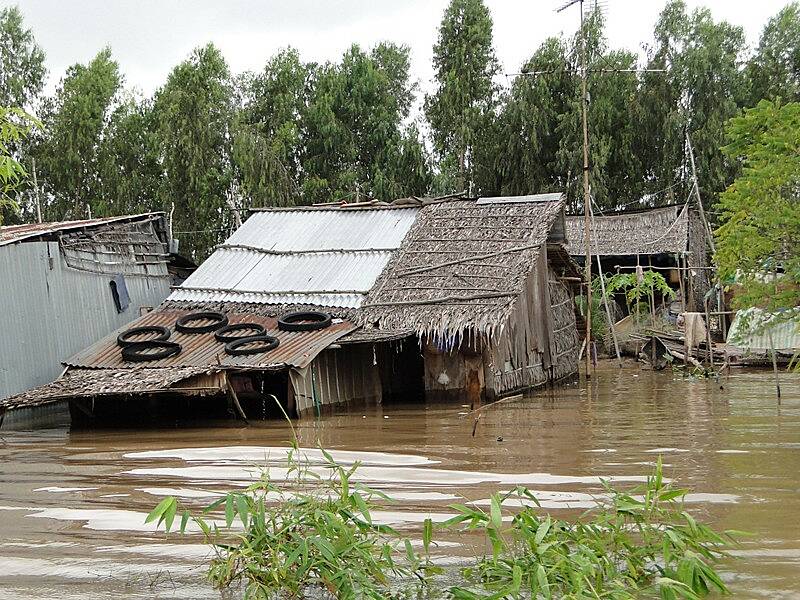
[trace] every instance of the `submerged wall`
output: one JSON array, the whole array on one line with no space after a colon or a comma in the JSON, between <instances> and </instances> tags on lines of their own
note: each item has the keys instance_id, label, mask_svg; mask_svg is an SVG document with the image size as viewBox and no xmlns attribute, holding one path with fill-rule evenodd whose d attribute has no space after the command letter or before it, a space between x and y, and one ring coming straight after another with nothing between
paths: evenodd
<instances>
[{"instance_id":1,"label":"submerged wall","mask_svg":"<svg viewBox=\"0 0 800 600\"><path fill-rule=\"evenodd\" d=\"M113 331L138 318L142 307L155 307L168 296L170 283L166 267L160 264L149 268L151 276L125 275L125 281L130 300L129 306L121 313L117 311L110 285L112 275L78 270L66 266L57 242L24 242L0 247L0 273L2 277L0 288L0 315L3 321L0 327L0 399L52 381L61 373L63 360ZM104 260L111 264L122 259L109 253Z\"/></svg>"},{"instance_id":2,"label":"submerged wall","mask_svg":"<svg viewBox=\"0 0 800 600\"><path fill-rule=\"evenodd\" d=\"M380 403L385 400L406 402L420 399L422 395L422 359L416 338L388 342L345 344L338 348L330 348L320 353L307 368L290 370L289 401L290 411L299 414L325 406L350 402L371 403Z\"/></svg>"},{"instance_id":3,"label":"submerged wall","mask_svg":"<svg viewBox=\"0 0 800 600\"><path fill-rule=\"evenodd\" d=\"M571 290L557 275L547 261L545 249L538 256L536 268L529 277L524 291L518 300L508 323L501 334L485 352L487 396L491 397L538 386L561 379L577 372L579 344L574 311L574 302Z\"/></svg>"}]
</instances>

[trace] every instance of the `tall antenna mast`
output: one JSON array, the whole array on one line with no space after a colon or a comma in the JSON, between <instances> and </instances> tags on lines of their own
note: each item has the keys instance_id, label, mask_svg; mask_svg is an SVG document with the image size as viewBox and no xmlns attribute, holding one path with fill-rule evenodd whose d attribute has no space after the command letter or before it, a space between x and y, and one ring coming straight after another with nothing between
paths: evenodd
<instances>
[{"instance_id":1,"label":"tall antenna mast","mask_svg":"<svg viewBox=\"0 0 800 600\"><path fill-rule=\"evenodd\" d=\"M587 107L588 109L587 82L586 46L584 23L584 0L570 0L556 11L561 12L574 5L579 3L580 13L581 74L581 104L583 139L583 171L584 215L585 269L586 300L585 322L586 326L585 337L586 342L585 351L585 370L587 379L591 378L591 314L592 300L591 277L591 200L589 178L589 148Z\"/></svg>"}]
</instances>

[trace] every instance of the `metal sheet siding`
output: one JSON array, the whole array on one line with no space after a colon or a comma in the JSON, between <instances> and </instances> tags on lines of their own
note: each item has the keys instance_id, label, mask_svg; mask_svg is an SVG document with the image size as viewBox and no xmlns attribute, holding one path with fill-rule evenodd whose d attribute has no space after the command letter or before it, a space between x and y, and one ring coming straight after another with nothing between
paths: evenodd
<instances>
[{"instance_id":1,"label":"metal sheet siding","mask_svg":"<svg viewBox=\"0 0 800 600\"><path fill-rule=\"evenodd\" d=\"M249 302L265 304L302 304L337 307L358 308L416 219L418 209L370 210L268 211L253 214L225 244L250 247L220 247L168 299L175 301L204 302ZM262 249L283 254L270 254L250 248Z\"/></svg>"},{"instance_id":2,"label":"metal sheet siding","mask_svg":"<svg viewBox=\"0 0 800 600\"><path fill-rule=\"evenodd\" d=\"M305 332L286 332L278 330L275 318L247 314L229 313L229 323L254 322L262 324L270 335L277 337L281 343L276 349L264 353L242 356L231 356L224 352L224 346L214 338L213 333L187 334L174 331L175 320L190 311L165 311L150 313L69 358L66 363L73 367L120 369L178 367L200 367L204 366L227 367L281 368L286 366L305 367L320 352L341 337L354 329L354 325L346 321L341 321L321 330ZM128 327L136 327L146 325L159 325L168 327L173 330L170 340L179 343L182 347L181 353L170 358L140 363L130 363L122 360L120 347L116 343L117 334Z\"/></svg>"},{"instance_id":3,"label":"metal sheet siding","mask_svg":"<svg viewBox=\"0 0 800 600\"><path fill-rule=\"evenodd\" d=\"M775 349L794 352L800 349L800 309L795 309L795 318L784 318L776 322L768 317L762 309L752 308L737 312L729 330L727 344L751 351L765 351L773 349L770 342L774 343Z\"/></svg>"},{"instance_id":4,"label":"metal sheet siding","mask_svg":"<svg viewBox=\"0 0 800 600\"><path fill-rule=\"evenodd\" d=\"M138 317L141 306L158 306L169 293L169 279L165 266L160 265L164 277L125 277L131 305L121 314L116 312L109 285L110 276L73 270L64 265L57 243L28 242L0 247L0 305L4 321L0 331L0 397L6 397L51 381L63 370L62 363L67 357Z\"/></svg>"}]
</instances>

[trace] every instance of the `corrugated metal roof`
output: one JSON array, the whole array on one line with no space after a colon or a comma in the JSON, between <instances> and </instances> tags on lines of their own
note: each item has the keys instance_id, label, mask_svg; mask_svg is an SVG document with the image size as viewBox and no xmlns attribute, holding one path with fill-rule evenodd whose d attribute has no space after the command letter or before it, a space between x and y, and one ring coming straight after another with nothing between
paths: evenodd
<instances>
[{"instance_id":1,"label":"corrugated metal roof","mask_svg":"<svg viewBox=\"0 0 800 600\"><path fill-rule=\"evenodd\" d=\"M344 210L337 209L306 211L292 210L259 212L254 214L189 277L168 299L174 301L203 302L251 302L265 304L301 304L353 308L360 307L364 296L371 288L416 219L419 208L400 209Z\"/></svg>"},{"instance_id":2,"label":"corrugated metal roof","mask_svg":"<svg viewBox=\"0 0 800 600\"><path fill-rule=\"evenodd\" d=\"M481 205L486 204L498 204L521 203L552 202L556 202L560 201L563 195L560 193L546 193L542 194L498 197L482 197L477 200L477 204Z\"/></svg>"},{"instance_id":3,"label":"corrugated metal roof","mask_svg":"<svg viewBox=\"0 0 800 600\"><path fill-rule=\"evenodd\" d=\"M278 348L268 352L245 356L231 356L224 352L223 344L215 340L213 333L189 334L173 331L170 340L179 343L183 348L180 354L166 359L139 363L130 363L122 360L120 347L116 343L117 334L129 328L150 325L160 325L174 329L175 321L181 316L192 311L156 311L146 315L73 356L64 363L69 366L88 368L110 368L114 369L144 367L148 368L217 366L222 367L246 367L273 369L287 366L306 367L317 354L341 337L356 327L348 321L341 321L321 330L306 332L286 332L278 330L276 318L248 314L228 313L229 323L256 322L264 326L269 334L278 338L280 342Z\"/></svg>"},{"instance_id":4,"label":"corrugated metal roof","mask_svg":"<svg viewBox=\"0 0 800 600\"><path fill-rule=\"evenodd\" d=\"M779 315L770 315L761 309L754 308L738 311L730 327L727 343L729 345L752 351L766 351L772 349L771 341L775 350L794 351L800 350L800 309L795 309L793 317L789 312Z\"/></svg>"},{"instance_id":5,"label":"corrugated metal roof","mask_svg":"<svg viewBox=\"0 0 800 600\"><path fill-rule=\"evenodd\" d=\"M59 232L65 232L78 229L90 228L120 222L130 222L162 217L164 213L158 212L126 216L108 217L83 220L26 224L0 227L0 246L23 241L28 239Z\"/></svg>"},{"instance_id":6,"label":"corrugated metal roof","mask_svg":"<svg viewBox=\"0 0 800 600\"><path fill-rule=\"evenodd\" d=\"M304 211L289 210L283 211L268 211L255 213L228 239L227 244L243 244L274 251L394 249L399 246L416 217L417 208L397 209L345 210L339 209Z\"/></svg>"}]
</instances>

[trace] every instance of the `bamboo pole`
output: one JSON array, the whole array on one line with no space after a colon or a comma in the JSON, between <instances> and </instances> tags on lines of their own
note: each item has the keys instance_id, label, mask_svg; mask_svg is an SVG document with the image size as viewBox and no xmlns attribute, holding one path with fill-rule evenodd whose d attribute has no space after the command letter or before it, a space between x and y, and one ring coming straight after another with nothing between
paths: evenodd
<instances>
[{"instance_id":1,"label":"bamboo pole","mask_svg":"<svg viewBox=\"0 0 800 600\"><path fill-rule=\"evenodd\" d=\"M781 392L777 365L776 352L771 330L768 329L767 332L771 350L772 354L772 359L773 369L775 381L776 391L778 404L781 405Z\"/></svg>"},{"instance_id":2,"label":"bamboo pole","mask_svg":"<svg viewBox=\"0 0 800 600\"><path fill-rule=\"evenodd\" d=\"M604 276L600 258L599 245L597 237L596 225L594 219L593 212L591 213L592 225L595 235L596 257L601 287L601 291L611 332L616 355L619 366L621 369L623 366L619 346L614 324L609 305L604 280Z\"/></svg>"},{"instance_id":3,"label":"bamboo pole","mask_svg":"<svg viewBox=\"0 0 800 600\"><path fill-rule=\"evenodd\" d=\"M36 161L35 156L32 159L32 172L34 187L35 198L37 214L37 222L42 224L42 218L40 198L38 182L37 178Z\"/></svg>"},{"instance_id":4,"label":"bamboo pole","mask_svg":"<svg viewBox=\"0 0 800 600\"><path fill-rule=\"evenodd\" d=\"M711 230L710 225L706 217L700 194L698 181L692 144L687 129L686 134L687 147L688 147L693 178L693 185L696 198L700 215L704 225L704 230L706 233L709 246L714 254L716 252L713 238L713 234Z\"/></svg>"}]
</instances>

